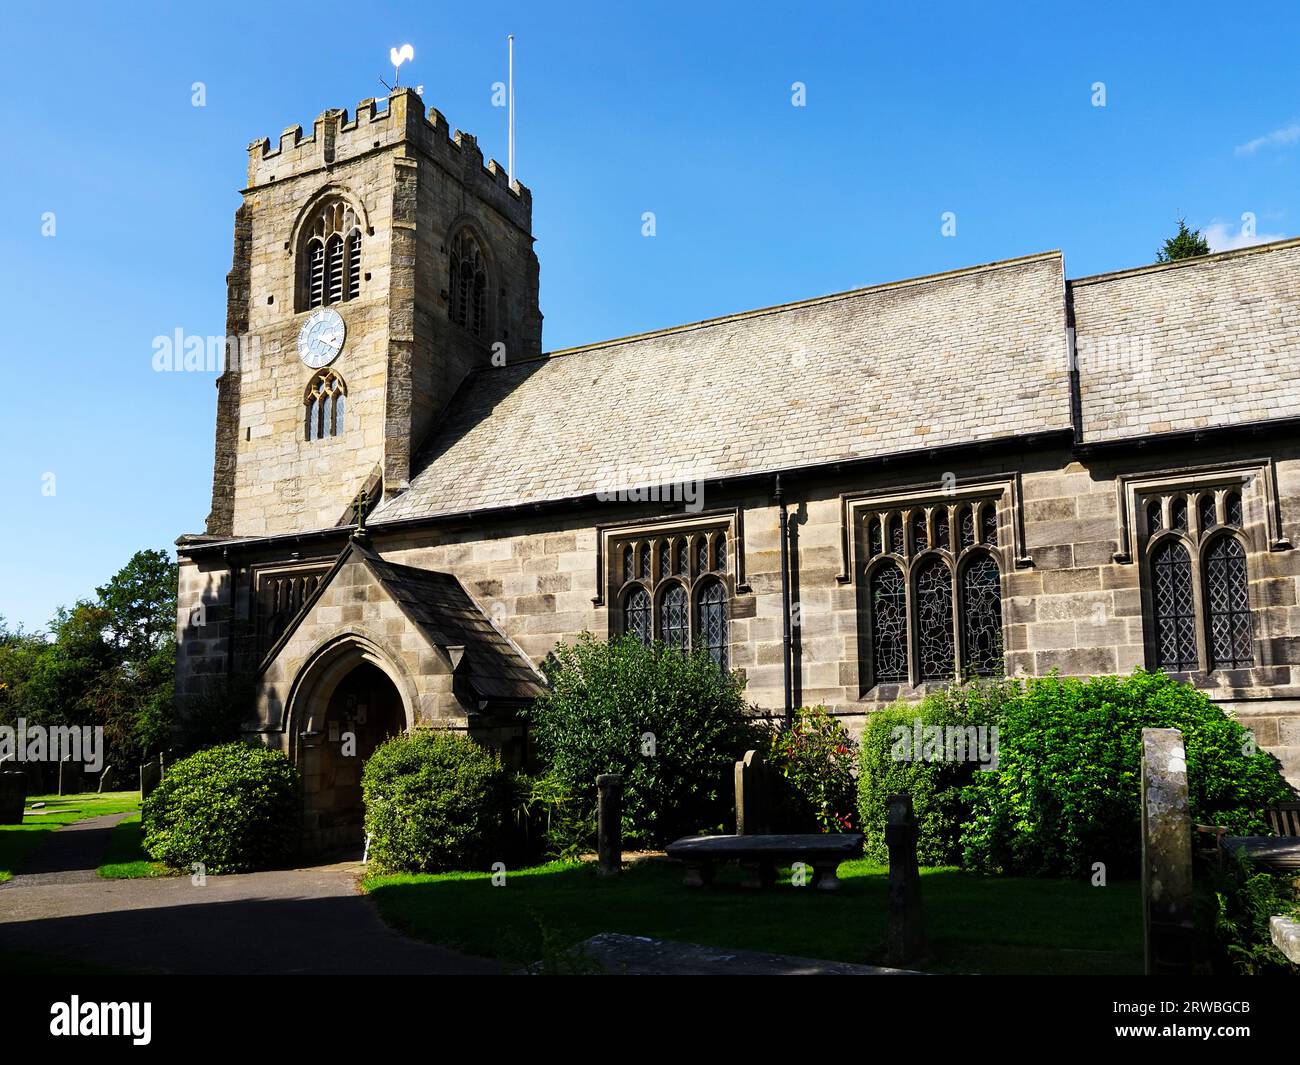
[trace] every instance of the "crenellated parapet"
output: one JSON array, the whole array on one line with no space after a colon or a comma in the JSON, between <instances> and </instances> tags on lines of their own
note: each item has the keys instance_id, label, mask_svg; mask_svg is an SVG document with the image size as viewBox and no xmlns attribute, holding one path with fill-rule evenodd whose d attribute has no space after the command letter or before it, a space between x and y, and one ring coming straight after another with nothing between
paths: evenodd
<instances>
[{"instance_id":1,"label":"crenellated parapet","mask_svg":"<svg viewBox=\"0 0 1300 1065\"><path fill-rule=\"evenodd\" d=\"M299 124L283 130L275 147L269 138L262 138L249 144L248 187L253 189L322 170L331 170L363 155L405 144L413 146L525 230L531 230L531 191L520 183L511 181L504 166L494 159L485 162L475 136L451 128L436 107L427 109L413 88L401 87L393 91L381 107L374 97L360 101L351 117L345 109L329 109L317 117L308 136Z\"/></svg>"}]
</instances>

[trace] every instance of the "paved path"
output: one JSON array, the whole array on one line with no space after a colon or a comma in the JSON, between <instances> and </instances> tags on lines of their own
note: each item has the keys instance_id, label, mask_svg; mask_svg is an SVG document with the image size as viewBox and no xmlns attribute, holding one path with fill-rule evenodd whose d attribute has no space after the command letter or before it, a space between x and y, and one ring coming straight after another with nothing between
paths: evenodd
<instances>
[{"instance_id":1,"label":"paved path","mask_svg":"<svg viewBox=\"0 0 1300 1065\"><path fill-rule=\"evenodd\" d=\"M129 970L214 974L486 974L503 972L502 963L461 954L401 936L382 923L369 899L357 892L358 863L228 876L209 876L201 888L185 877L144 880L103 880L94 874L110 829L120 814L79 822L56 831L28 865L28 872L0 886L0 950L34 951Z\"/></svg>"}]
</instances>

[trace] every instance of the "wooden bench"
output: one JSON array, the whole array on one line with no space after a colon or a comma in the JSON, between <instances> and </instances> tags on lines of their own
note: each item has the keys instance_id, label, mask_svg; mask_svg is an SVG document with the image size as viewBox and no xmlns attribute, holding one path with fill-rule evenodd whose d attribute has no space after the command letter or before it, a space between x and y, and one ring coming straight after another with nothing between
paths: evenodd
<instances>
[{"instance_id":1,"label":"wooden bench","mask_svg":"<svg viewBox=\"0 0 1300 1065\"><path fill-rule=\"evenodd\" d=\"M669 857L682 861L686 867L685 884L694 887L703 887L713 882L717 863L736 860L741 866L743 887L760 888L775 884L777 866L801 862L813 867L813 885L822 890L835 890L841 885L836 873L840 862L862 856L864 838L862 833L763 835L721 835L684 837L669 845L666 852Z\"/></svg>"},{"instance_id":2,"label":"wooden bench","mask_svg":"<svg viewBox=\"0 0 1300 1065\"><path fill-rule=\"evenodd\" d=\"M1300 871L1300 802L1287 802L1264 808L1260 817L1268 823L1274 834L1269 836L1232 837L1227 835L1227 827L1199 824L1194 826L1198 852L1222 865L1222 855L1228 851L1240 851L1255 864L1281 872Z\"/></svg>"}]
</instances>

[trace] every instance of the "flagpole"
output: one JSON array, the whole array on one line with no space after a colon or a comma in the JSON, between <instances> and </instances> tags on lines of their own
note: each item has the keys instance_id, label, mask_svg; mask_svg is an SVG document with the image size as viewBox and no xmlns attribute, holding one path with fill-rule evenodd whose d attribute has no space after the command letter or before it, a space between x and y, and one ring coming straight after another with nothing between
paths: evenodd
<instances>
[{"instance_id":1,"label":"flagpole","mask_svg":"<svg viewBox=\"0 0 1300 1065\"><path fill-rule=\"evenodd\" d=\"M514 37L512 33L508 38L508 176L511 183L516 182L515 159L515 112L513 66L514 46Z\"/></svg>"}]
</instances>

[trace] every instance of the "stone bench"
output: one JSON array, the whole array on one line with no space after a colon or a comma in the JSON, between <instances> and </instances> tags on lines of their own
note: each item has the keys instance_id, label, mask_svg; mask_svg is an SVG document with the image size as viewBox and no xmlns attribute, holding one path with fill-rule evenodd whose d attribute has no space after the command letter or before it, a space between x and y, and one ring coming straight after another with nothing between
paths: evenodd
<instances>
[{"instance_id":1,"label":"stone bench","mask_svg":"<svg viewBox=\"0 0 1300 1065\"><path fill-rule=\"evenodd\" d=\"M864 838L861 833L819 834L760 835L721 835L684 837L668 846L666 852L669 857L683 862L686 867L685 883L689 886L702 887L713 882L717 863L731 861L739 862L742 870L742 885L751 888L761 888L775 884L777 866L801 862L810 865L814 871L813 884L821 890L836 890L841 884L836 874L840 862L862 856Z\"/></svg>"}]
</instances>

